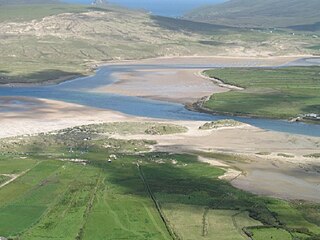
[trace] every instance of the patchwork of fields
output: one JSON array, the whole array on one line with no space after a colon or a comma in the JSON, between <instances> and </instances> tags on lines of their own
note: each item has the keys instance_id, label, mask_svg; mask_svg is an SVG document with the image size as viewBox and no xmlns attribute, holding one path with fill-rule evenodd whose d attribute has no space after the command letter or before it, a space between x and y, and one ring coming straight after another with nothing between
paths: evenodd
<instances>
[{"instance_id":1,"label":"patchwork of fields","mask_svg":"<svg viewBox=\"0 0 320 240\"><path fill-rule=\"evenodd\" d=\"M231 91L226 93L214 94L204 105L204 107L216 112L233 114L238 115L246 115L259 117L278 118L290 118L297 117L301 114L319 113L320 109L320 94L320 67L291 67L271 69L233 69L229 68L223 69L209 70L204 72L207 76L221 80L225 83L242 87L246 90L240 91Z\"/></svg>"},{"instance_id":2,"label":"patchwork of fields","mask_svg":"<svg viewBox=\"0 0 320 240\"><path fill-rule=\"evenodd\" d=\"M46 134L5 139L0 142L0 173L2 184L15 175L15 180L0 188L0 235L14 239L205 239L238 240L251 238L255 240L276 239L318 239L320 232L320 216L319 205L303 202L291 202L256 196L234 188L227 181L217 179L226 171L197 161L197 156L150 152L150 148L154 142L141 140L117 140L110 138L110 132L114 133L131 134L125 128L136 126L134 133L146 132L150 129L171 129L165 132L158 132L151 134L168 134L185 130L174 125L166 126L162 124L139 123L111 124L83 126ZM229 155L217 154L214 158L233 159Z\"/></svg>"}]
</instances>

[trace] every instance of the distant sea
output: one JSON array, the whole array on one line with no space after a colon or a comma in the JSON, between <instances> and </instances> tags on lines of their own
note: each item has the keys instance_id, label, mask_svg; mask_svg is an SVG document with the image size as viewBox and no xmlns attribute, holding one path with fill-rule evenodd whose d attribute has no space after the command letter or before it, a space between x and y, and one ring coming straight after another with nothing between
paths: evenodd
<instances>
[{"instance_id":1,"label":"distant sea","mask_svg":"<svg viewBox=\"0 0 320 240\"><path fill-rule=\"evenodd\" d=\"M172 17L180 17L185 13L195 8L205 5L219 3L227 1L225 0L109 0L110 3L112 3L136 9L143 9L150 12L155 15L167 16ZM75 3L89 4L93 1L89 0L63 0L68 2Z\"/></svg>"}]
</instances>

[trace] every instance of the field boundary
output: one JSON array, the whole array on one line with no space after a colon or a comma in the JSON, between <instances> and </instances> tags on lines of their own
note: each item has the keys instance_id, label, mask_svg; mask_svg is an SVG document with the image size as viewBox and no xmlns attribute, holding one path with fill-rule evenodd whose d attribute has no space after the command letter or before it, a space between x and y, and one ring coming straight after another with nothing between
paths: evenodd
<instances>
[{"instance_id":1,"label":"field boundary","mask_svg":"<svg viewBox=\"0 0 320 240\"><path fill-rule=\"evenodd\" d=\"M91 211L98 191L98 189L101 183L104 179L101 174L97 180L96 186L94 188L91 194L90 198L88 202L88 204L84 213L83 216L84 221L82 225L79 229L79 231L75 239L77 240L81 240L83 237L83 235L86 223L86 219L87 219Z\"/></svg>"},{"instance_id":2,"label":"field boundary","mask_svg":"<svg viewBox=\"0 0 320 240\"><path fill-rule=\"evenodd\" d=\"M208 235L209 228L209 224L207 216L208 216L210 210L207 206L204 210L203 217L202 222L203 220L203 223L202 236L205 237Z\"/></svg>"},{"instance_id":3,"label":"field boundary","mask_svg":"<svg viewBox=\"0 0 320 240\"><path fill-rule=\"evenodd\" d=\"M139 171L140 176L146 188L148 193L154 204L165 226L168 232L172 238L174 240L182 240L182 238L178 236L170 226L170 225L164 214L161 209L161 207L156 198L152 192L150 187L147 181L140 165L137 162L137 167Z\"/></svg>"},{"instance_id":4,"label":"field boundary","mask_svg":"<svg viewBox=\"0 0 320 240\"><path fill-rule=\"evenodd\" d=\"M6 186L20 177L24 175L32 169L31 167L30 169L28 169L24 171L19 174L15 175L6 174L2 174L0 175L7 176L11 177L12 178L0 185L0 189Z\"/></svg>"}]
</instances>

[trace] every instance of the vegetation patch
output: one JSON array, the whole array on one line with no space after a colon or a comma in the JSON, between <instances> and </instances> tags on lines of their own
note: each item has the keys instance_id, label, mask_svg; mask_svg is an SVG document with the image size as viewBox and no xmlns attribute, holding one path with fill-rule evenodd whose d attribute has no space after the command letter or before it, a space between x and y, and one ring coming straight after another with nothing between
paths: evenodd
<instances>
[{"instance_id":1,"label":"vegetation patch","mask_svg":"<svg viewBox=\"0 0 320 240\"><path fill-rule=\"evenodd\" d=\"M318 50L319 52L320 48L320 45L315 45L308 48L311 48L309 49Z\"/></svg>"},{"instance_id":2,"label":"vegetation patch","mask_svg":"<svg viewBox=\"0 0 320 240\"><path fill-rule=\"evenodd\" d=\"M164 124L153 122L117 122L115 123L108 123L97 125L92 125L80 127L81 131L85 131L97 133L102 134L118 134L129 135L127 134L135 135L139 134L156 135L164 135L169 134L182 133L187 132L188 128L173 124Z\"/></svg>"},{"instance_id":3,"label":"vegetation patch","mask_svg":"<svg viewBox=\"0 0 320 240\"><path fill-rule=\"evenodd\" d=\"M294 158L294 156L289 154L283 153L278 153L277 156L288 158Z\"/></svg>"},{"instance_id":4,"label":"vegetation patch","mask_svg":"<svg viewBox=\"0 0 320 240\"><path fill-rule=\"evenodd\" d=\"M287 68L267 69L246 69L248 68L234 69L229 68L223 69L219 69L204 71L208 76L220 79L228 84L244 87L245 91L232 91L225 93L214 94L204 105L205 108L217 112L239 115L243 115L273 118L284 118L286 119L296 117L303 114L314 113L319 113L320 109L320 97L318 93L320 90L320 67L285 67Z\"/></svg>"},{"instance_id":5,"label":"vegetation patch","mask_svg":"<svg viewBox=\"0 0 320 240\"><path fill-rule=\"evenodd\" d=\"M1 185L6 182L10 180L11 178L11 177L4 175L0 175L0 185Z\"/></svg>"},{"instance_id":6,"label":"vegetation patch","mask_svg":"<svg viewBox=\"0 0 320 240\"><path fill-rule=\"evenodd\" d=\"M264 156L271 155L271 152L258 152L255 154Z\"/></svg>"},{"instance_id":7,"label":"vegetation patch","mask_svg":"<svg viewBox=\"0 0 320 240\"><path fill-rule=\"evenodd\" d=\"M270 240L275 239L288 240L292 240L292 237L290 233L285 230L277 228L254 228L250 229L250 231L252 234L252 238L255 240Z\"/></svg>"},{"instance_id":8,"label":"vegetation patch","mask_svg":"<svg viewBox=\"0 0 320 240\"><path fill-rule=\"evenodd\" d=\"M204 157L209 158L215 159L222 160L222 161L230 164L238 162L247 163L251 162L250 161L250 159L240 156L236 154L230 154L219 152L195 152L194 154Z\"/></svg>"},{"instance_id":9,"label":"vegetation patch","mask_svg":"<svg viewBox=\"0 0 320 240\"><path fill-rule=\"evenodd\" d=\"M233 120L232 120L226 119L228 120L223 120L213 121L205 124L199 127L200 130L205 130L216 129L223 128L236 127L244 125L244 123Z\"/></svg>"},{"instance_id":10,"label":"vegetation patch","mask_svg":"<svg viewBox=\"0 0 320 240\"><path fill-rule=\"evenodd\" d=\"M314 153L312 154L304 155L304 157L313 158L320 158L320 153Z\"/></svg>"}]
</instances>

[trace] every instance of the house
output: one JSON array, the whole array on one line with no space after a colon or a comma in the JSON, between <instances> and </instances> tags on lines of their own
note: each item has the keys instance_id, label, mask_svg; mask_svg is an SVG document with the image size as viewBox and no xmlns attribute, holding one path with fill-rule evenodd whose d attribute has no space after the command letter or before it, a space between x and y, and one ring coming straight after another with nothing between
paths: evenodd
<instances>
[{"instance_id":1,"label":"house","mask_svg":"<svg viewBox=\"0 0 320 240\"><path fill-rule=\"evenodd\" d=\"M309 114L305 114L303 117L306 119L316 120L320 120L320 114L311 113Z\"/></svg>"}]
</instances>

